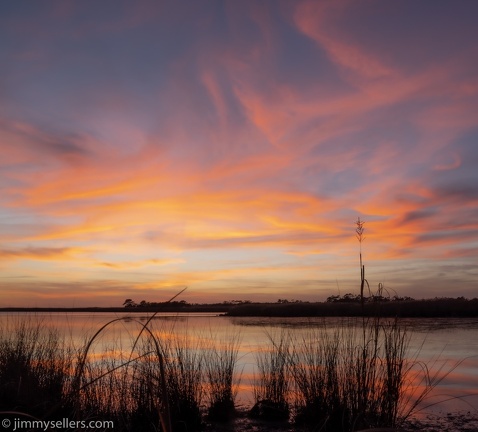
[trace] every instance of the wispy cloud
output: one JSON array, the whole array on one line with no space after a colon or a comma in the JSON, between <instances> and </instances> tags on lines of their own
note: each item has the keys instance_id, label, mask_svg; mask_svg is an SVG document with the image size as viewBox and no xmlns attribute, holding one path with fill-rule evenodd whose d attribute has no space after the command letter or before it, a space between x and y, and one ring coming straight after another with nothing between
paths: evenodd
<instances>
[{"instance_id":1,"label":"wispy cloud","mask_svg":"<svg viewBox=\"0 0 478 432\"><path fill-rule=\"evenodd\" d=\"M71 257L75 252L75 250L71 248L38 247L37 247L25 247L27 248L9 249L0 249L0 259L5 260L25 259L38 260L55 260L67 258Z\"/></svg>"},{"instance_id":2,"label":"wispy cloud","mask_svg":"<svg viewBox=\"0 0 478 432\"><path fill-rule=\"evenodd\" d=\"M0 20L0 45L6 70L0 86L0 264L5 272L1 291L23 303L35 295L43 305L65 295L86 303L96 289L98 302L118 301L131 290L144 298L188 285L195 300L234 298L245 292L262 300L300 285L303 298L323 299L336 290L336 278L354 290L357 246L353 227L358 215L366 221L367 239L364 252L371 274L381 279L385 274L403 294L411 294L419 282L426 297L436 286L446 293L445 279L436 275L446 259L451 280L459 281L465 291L476 284L476 274L459 272L471 264L478 239L476 187L478 87L476 57L476 27L470 18L477 6L447 5L427 13L409 4L372 3L368 9L350 1L255 3L210 3L200 7L191 1L190 8L141 1L136 5L121 4L115 11L100 5L93 17L85 4L55 3L48 7L4 5Z\"/></svg>"}]
</instances>

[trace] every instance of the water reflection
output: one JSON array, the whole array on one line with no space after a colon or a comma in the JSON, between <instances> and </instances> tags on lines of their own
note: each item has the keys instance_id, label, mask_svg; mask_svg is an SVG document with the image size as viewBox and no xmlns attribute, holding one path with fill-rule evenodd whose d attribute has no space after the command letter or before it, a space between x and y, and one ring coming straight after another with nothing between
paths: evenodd
<instances>
[{"instance_id":1,"label":"water reflection","mask_svg":"<svg viewBox=\"0 0 478 432\"><path fill-rule=\"evenodd\" d=\"M420 405L423 413L478 408L478 342L476 336L478 319L455 319L451 318L425 319L400 319L401 324L407 328L410 338L407 356L414 365L414 373L410 375L406 397L413 403L424 387L424 372L430 371L437 381L434 389ZM214 314L168 314L157 314L151 323L152 331L164 341L187 337L192 346L199 346L202 341L213 340L226 342L231 336L240 333L241 341L238 354L237 379L240 383L237 403L249 407L252 403L252 387L257 371L256 353L269 345L268 335L280 329L286 329L294 339L302 338L307 330L321 327L330 332L342 327L354 327L358 322L356 318L248 318L218 316ZM152 316L147 314L81 313L40 313L36 314L12 313L0 313L0 327L5 328L27 318L40 322L42 327L58 329L68 342L80 349L99 328L113 319L122 318L113 326L109 327L93 345L90 351L91 359L97 359L118 355L122 358L127 358L141 327ZM384 319L383 323L392 322Z\"/></svg>"}]
</instances>

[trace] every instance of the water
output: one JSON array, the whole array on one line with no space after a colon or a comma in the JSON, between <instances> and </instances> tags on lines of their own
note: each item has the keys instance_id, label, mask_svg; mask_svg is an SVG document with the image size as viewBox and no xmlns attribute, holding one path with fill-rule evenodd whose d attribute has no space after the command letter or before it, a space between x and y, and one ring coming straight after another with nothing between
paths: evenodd
<instances>
[{"instance_id":1,"label":"water","mask_svg":"<svg viewBox=\"0 0 478 432\"><path fill-rule=\"evenodd\" d=\"M439 318L435 319L404 319L400 321L408 330L410 338L407 356L415 362L414 373L418 374L411 386L418 387L418 376L423 376L420 371L427 369L439 381L432 392L420 406L422 415L431 412L468 411L478 409L478 340L477 335L478 319L461 319ZM358 322L345 318L243 318L219 316L212 314L160 314L152 321L152 328L163 339L186 336L191 340L211 340L226 346L233 336L240 336L237 369L237 374L240 379L237 404L245 407L252 406L252 382L257 371L256 362L257 351L271 346L269 337L286 330L293 340L298 340L311 329L326 325L328 332L332 332L346 324L352 327ZM147 320L149 316L136 313L130 315L126 314L106 313L0 313L0 326L8 329L17 322L26 319L41 323L43 327L57 328L65 337L66 341L78 347L82 346L104 325L113 319L122 318L107 327L91 348L91 355L100 357L113 348L128 352L143 323Z\"/></svg>"}]
</instances>

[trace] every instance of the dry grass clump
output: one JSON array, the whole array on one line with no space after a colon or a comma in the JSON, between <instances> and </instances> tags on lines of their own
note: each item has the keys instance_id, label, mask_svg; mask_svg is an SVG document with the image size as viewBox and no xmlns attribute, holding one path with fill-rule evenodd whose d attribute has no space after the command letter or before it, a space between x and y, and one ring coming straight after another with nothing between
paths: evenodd
<instances>
[{"instance_id":1,"label":"dry grass clump","mask_svg":"<svg viewBox=\"0 0 478 432\"><path fill-rule=\"evenodd\" d=\"M375 427L396 427L399 420L399 411L401 407L402 387L407 374L406 351L408 337L405 329L398 325L396 321L389 323L382 323L380 319L363 320L362 326L344 335L345 344L340 345L340 357L344 360L339 367L339 392L344 409L343 414L347 427L343 430L350 430Z\"/></svg>"},{"instance_id":2,"label":"dry grass clump","mask_svg":"<svg viewBox=\"0 0 478 432\"><path fill-rule=\"evenodd\" d=\"M252 415L271 420L286 420L289 416L289 406L293 405L293 419L296 425L309 426L322 431L346 432L373 427L395 427L402 421L404 385L409 370L405 358L408 339L407 333L396 321L389 323L376 319L365 319L354 323L343 322L341 327L332 331L328 330L325 325L305 331L301 339L293 340L283 331L279 337L270 337L270 346L258 353L257 359L259 374L255 389L256 404L251 411Z\"/></svg>"},{"instance_id":3,"label":"dry grass clump","mask_svg":"<svg viewBox=\"0 0 478 432\"><path fill-rule=\"evenodd\" d=\"M138 323L140 332L130 343L130 352L123 350L121 346L113 347L112 351L99 359L85 355L80 360L77 367L76 400L83 415L100 414L102 419L112 419L117 430L128 430L157 431L159 426L162 432L189 430L189 431L201 430L202 420L200 407L203 395L203 356L198 346L186 335L181 336L165 328L153 328L150 318L146 323ZM87 353L92 346L91 339L82 353ZM102 333L106 331L105 327L92 338L99 338ZM116 319L109 324L120 321Z\"/></svg>"},{"instance_id":4,"label":"dry grass clump","mask_svg":"<svg viewBox=\"0 0 478 432\"><path fill-rule=\"evenodd\" d=\"M158 343L163 354L165 379L171 417L174 430L199 430L202 424L201 407L204 394L204 357L201 351L201 342L188 337L188 335L175 335L169 332L169 337L165 338L158 337ZM159 372L154 367L154 363L150 363L151 377Z\"/></svg>"},{"instance_id":5,"label":"dry grass clump","mask_svg":"<svg viewBox=\"0 0 478 432\"><path fill-rule=\"evenodd\" d=\"M254 387L254 394L255 404L249 414L254 417L266 420L288 420L290 408L289 410L288 394L289 390L288 371L290 363L290 357L289 353L290 339L288 334L283 330L279 335L267 334L270 342L268 347L260 349L256 354L256 358L259 375Z\"/></svg>"},{"instance_id":6,"label":"dry grass clump","mask_svg":"<svg viewBox=\"0 0 478 432\"><path fill-rule=\"evenodd\" d=\"M72 351L67 347L57 331L42 328L42 323L34 320L24 320L4 323L0 330L0 406L4 410L27 411L34 416L44 416L50 414L53 406L58 413L68 410L67 402L63 397L68 388L69 370L73 356Z\"/></svg>"},{"instance_id":7,"label":"dry grass clump","mask_svg":"<svg viewBox=\"0 0 478 432\"><path fill-rule=\"evenodd\" d=\"M209 420L223 422L228 421L235 417L236 412L235 405L235 398L237 393L238 381L236 379L236 372L237 360L241 339L240 334L234 334L229 339L222 341L212 337L210 338L205 351L206 377L206 381L208 388L208 406L207 411Z\"/></svg>"},{"instance_id":8,"label":"dry grass clump","mask_svg":"<svg viewBox=\"0 0 478 432\"><path fill-rule=\"evenodd\" d=\"M327 423L331 424L341 422L343 407L339 392L339 346L341 339L339 331L331 334L327 331L324 323L323 327L312 329L302 335L300 339L295 342L292 348L290 367L290 371L294 384L295 423L300 424L313 424L318 425L319 429Z\"/></svg>"},{"instance_id":9,"label":"dry grass clump","mask_svg":"<svg viewBox=\"0 0 478 432\"><path fill-rule=\"evenodd\" d=\"M113 421L117 432L134 430L172 432L202 430L204 413L212 421L229 421L235 416L235 401L238 385L237 365L241 339L238 334L222 339L212 335L208 338L182 333L152 321L153 315L145 322L130 320L129 328L136 322L137 332L130 333L130 340L103 337L124 321L120 318L111 320L102 327L78 349L66 343L57 331L44 327L40 321L26 320L4 324L0 331L0 410L20 412L41 419L67 418L80 420L97 419ZM356 320L344 320L336 329L328 329L324 323L301 333L300 339L293 339L287 331L268 334L269 343L256 352L257 373L254 389L255 404L250 412L251 416L264 420L287 421L290 417L298 427L306 427L323 432L349 432L370 428L397 427L414 413L431 391L449 373L440 369L434 372L408 353L409 333L395 320L361 318Z\"/></svg>"},{"instance_id":10,"label":"dry grass clump","mask_svg":"<svg viewBox=\"0 0 478 432\"><path fill-rule=\"evenodd\" d=\"M216 376L216 388L221 383L221 391L208 399L217 403L217 395L229 395L227 399L233 402L232 379L239 342L230 343L228 351L213 350L208 354L200 340L176 333L170 329L153 329L151 318L144 323L137 322L138 332L125 342L122 338L112 339L108 332L124 322L121 318L111 320L99 329L79 348L66 345L57 331L43 328L41 321L24 319L0 328L0 410L41 420L64 418L87 421L91 419L112 420L116 431L140 430L169 432L201 430L203 426L202 411L206 377L204 366L206 355L218 357L214 374L211 366L208 370L207 377Z\"/></svg>"}]
</instances>

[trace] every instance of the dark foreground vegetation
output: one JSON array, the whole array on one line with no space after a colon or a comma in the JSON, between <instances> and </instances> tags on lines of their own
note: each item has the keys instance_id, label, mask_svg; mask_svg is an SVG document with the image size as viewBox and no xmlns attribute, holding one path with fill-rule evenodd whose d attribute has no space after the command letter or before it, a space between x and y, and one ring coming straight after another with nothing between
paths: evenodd
<instances>
[{"instance_id":1,"label":"dark foreground vegetation","mask_svg":"<svg viewBox=\"0 0 478 432\"><path fill-rule=\"evenodd\" d=\"M0 407L3 417L54 420L63 419L113 421L115 431L199 431L208 429L208 424L226 423L236 416L235 397L240 376L238 369L238 354L240 339L237 335L225 340L217 340L214 336L180 335L160 326L157 321L137 322L138 330L127 347L111 342L97 350L103 334L112 328L122 325L122 318L111 321L86 340L82 346L76 346L40 321L27 320L4 323L0 331ZM413 414L419 402L425 398L439 379L418 365L407 352L409 337L398 321L382 320L378 318L357 318L332 331L324 323L311 330L298 340L285 331L269 335L269 344L256 353L257 372L253 386L255 403L248 415L261 421L292 422L295 430L348 432L375 427L397 427Z\"/></svg>"}]
</instances>

